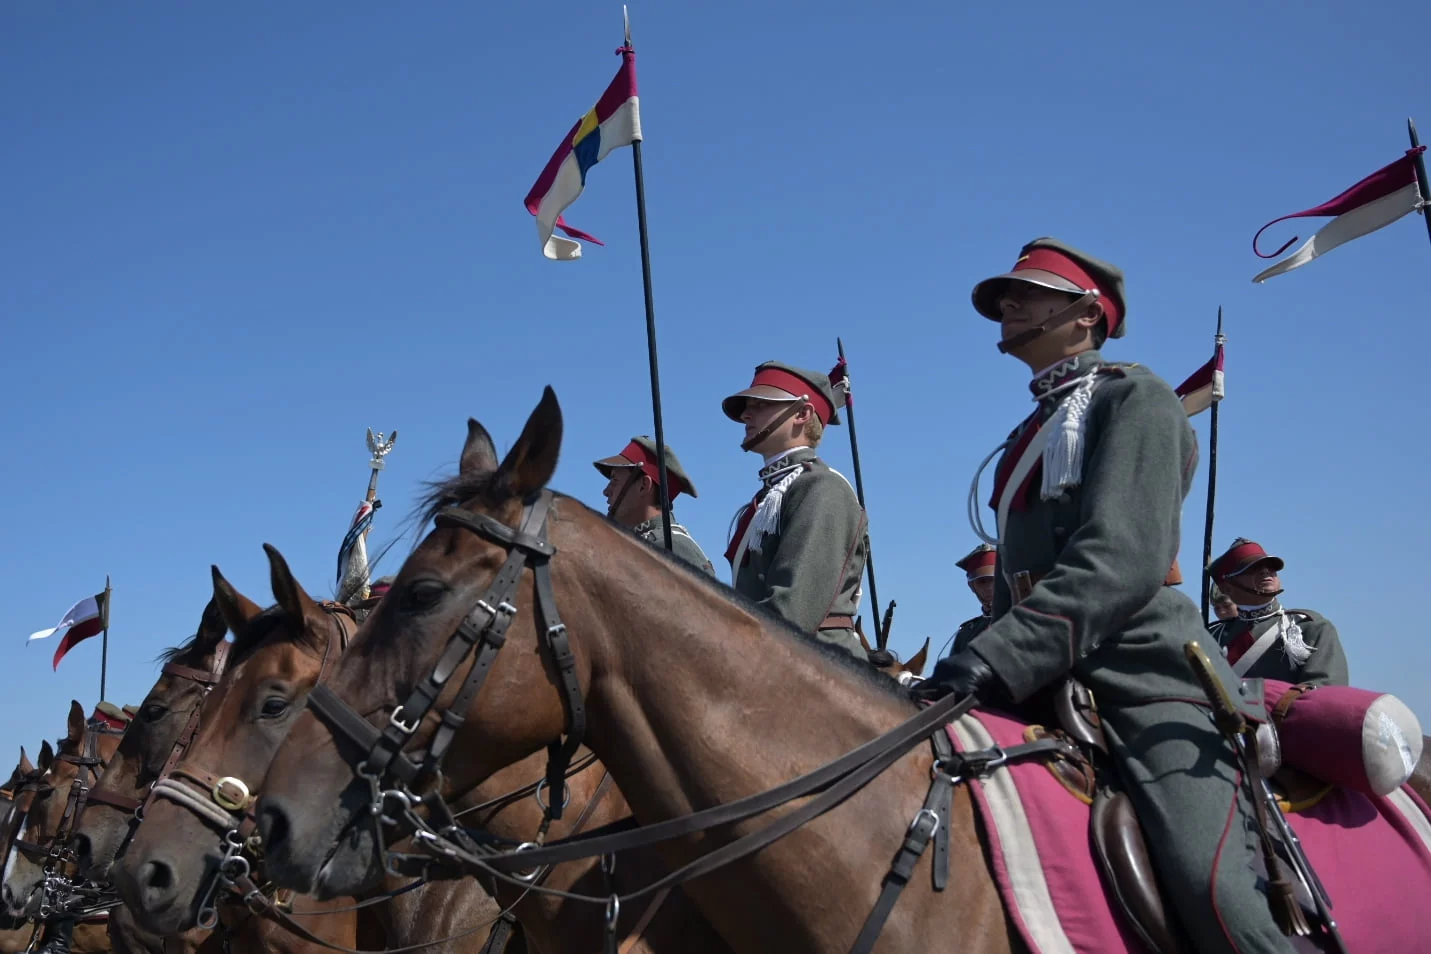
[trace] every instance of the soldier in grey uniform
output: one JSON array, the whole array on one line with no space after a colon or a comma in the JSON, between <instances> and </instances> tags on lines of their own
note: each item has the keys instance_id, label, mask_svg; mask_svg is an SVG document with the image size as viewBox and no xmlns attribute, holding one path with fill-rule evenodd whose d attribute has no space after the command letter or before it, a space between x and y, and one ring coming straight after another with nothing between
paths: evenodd
<instances>
[{"instance_id":1,"label":"soldier in grey uniform","mask_svg":"<svg viewBox=\"0 0 1431 954\"><path fill-rule=\"evenodd\" d=\"M728 418L745 426L742 450L762 455L761 486L751 502L737 513L726 553L735 590L776 613L798 629L863 661L867 657L854 630L865 563L865 515L849 482L818 457L816 449L827 425L839 423L835 393L828 376L772 361L757 366L751 386L724 399L721 407Z\"/></svg>"},{"instance_id":2,"label":"soldier in grey uniform","mask_svg":"<svg viewBox=\"0 0 1431 954\"><path fill-rule=\"evenodd\" d=\"M961 652L977 636L987 629L992 620L997 552L992 545L981 543L968 555L956 562L956 566L966 572L967 584L980 603L982 612L977 616L963 622L957 629L952 641L951 655Z\"/></svg>"},{"instance_id":3,"label":"soldier in grey uniform","mask_svg":"<svg viewBox=\"0 0 1431 954\"><path fill-rule=\"evenodd\" d=\"M1217 625L1217 621L1231 620L1237 618L1238 610L1236 604L1213 582L1209 587L1209 601L1215 617L1215 622L1209 624L1210 631Z\"/></svg>"},{"instance_id":4,"label":"soldier in grey uniform","mask_svg":"<svg viewBox=\"0 0 1431 954\"><path fill-rule=\"evenodd\" d=\"M992 506L997 515L998 555L993 622L961 652L939 662L931 679L913 691L925 699L946 693L1019 703L1071 674L1091 689L1115 765L1135 805L1166 894L1198 952L1291 953L1254 873L1255 811L1240 780L1238 755L1214 725L1206 697L1183 654L1186 642L1212 643L1197 608L1173 586L1183 500L1193 480L1197 456L1196 439L1173 388L1141 366L1109 364L1098 351L1106 338L1124 335L1126 306L1120 270L1047 237L1025 245L1011 272L980 282L972 292L975 311L1001 324L1000 349L1031 367L1034 411L1009 437L996 471ZM1243 715L1254 721L1267 720L1259 698L1249 698L1219 652L1208 654Z\"/></svg>"},{"instance_id":5,"label":"soldier in grey uniform","mask_svg":"<svg viewBox=\"0 0 1431 954\"><path fill-rule=\"evenodd\" d=\"M609 480L603 492L608 504L608 516L657 548L665 549L655 441L646 436L633 437L621 453L594 462L594 467ZM714 576L713 564L685 527L675 522L672 510L672 554L690 564ZM665 446L665 465L671 506L678 494L685 493L695 499L697 492L669 444Z\"/></svg>"},{"instance_id":6,"label":"soldier in grey uniform","mask_svg":"<svg viewBox=\"0 0 1431 954\"><path fill-rule=\"evenodd\" d=\"M1238 537L1228 551L1212 562L1210 573L1237 608L1234 619L1220 620L1209 627L1236 674L1244 678L1262 678L1322 685L1349 685L1348 664L1336 627L1324 617L1310 610L1284 609L1278 597L1283 593L1279 573L1285 565L1283 560L1267 553L1259 543Z\"/></svg>"}]
</instances>

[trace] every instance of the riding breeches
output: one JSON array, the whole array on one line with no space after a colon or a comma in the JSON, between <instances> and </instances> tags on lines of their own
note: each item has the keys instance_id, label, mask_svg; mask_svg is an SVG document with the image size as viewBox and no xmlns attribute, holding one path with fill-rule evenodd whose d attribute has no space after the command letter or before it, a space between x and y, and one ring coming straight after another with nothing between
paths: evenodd
<instances>
[{"instance_id":1,"label":"riding breeches","mask_svg":"<svg viewBox=\"0 0 1431 954\"><path fill-rule=\"evenodd\" d=\"M1217 730L1207 707L1176 701L1099 709L1105 732L1120 775L1133 802L1164 892L1198 952L1225 952L1239 954L1292 954L1293 947L1274 922L1254 863L1259 846L1253 806L1231 745Z\"/></svg>"}]
</instances>

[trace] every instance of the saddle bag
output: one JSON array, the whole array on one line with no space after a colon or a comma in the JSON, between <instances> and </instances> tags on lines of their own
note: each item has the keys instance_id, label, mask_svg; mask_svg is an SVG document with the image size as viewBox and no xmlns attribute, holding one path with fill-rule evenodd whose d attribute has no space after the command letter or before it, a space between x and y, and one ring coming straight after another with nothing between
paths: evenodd
<instances>
[{"instance_id":1,"label":"saddle bag","mask_svg":"<svg viewBox=\"0 0 1431 954\"><path fill-rule=\"evenodd\" d=\"M1420 758L1423 742L1422 730L1414 713L1395 696L1352 687L1297 685L1265 679L1265 703L1277 727L1283 764L1327 783L1375 796L1384 796L1396 790L1410 778Z\"/></svg>"}]
</instances>

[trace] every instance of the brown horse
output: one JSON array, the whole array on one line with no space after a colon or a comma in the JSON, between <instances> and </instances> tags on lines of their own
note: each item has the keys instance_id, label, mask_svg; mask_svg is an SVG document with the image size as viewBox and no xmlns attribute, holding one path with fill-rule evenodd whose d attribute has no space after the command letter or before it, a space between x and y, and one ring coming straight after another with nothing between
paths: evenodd
<instances>
[{"instance_id":1,"label":"brown horse","mask_svg":"<svg viewBox=\"0 0 1431 954\"><path fill-rule=\"evenodd\" d=\"M9 914L32 918L40 917L47 866L61 874L72 874L72 866L66 858L49 859L48 855L58 838L67 838L73 829L76 814L83 809L79 788L88 788L118 747L121 731L87 721L81 703L72 700L67 723L68 733L58 746L39 787L16 821L5 864L3 886L0 891ZM46 925L47 938L51 930L74 931L67 945L76 954L90 954L111 949L105 920L101 919L62 923L53 920Z\"/></svg>"},{"instance_id":2,"label":"brown horse","mask_svg":"<svg viewBox=\"0 0 1431 954\"><path fill-rule=\"evenodd\" d=\"M203 742L198 731L206 719L223 718L217 707L204 704L221 680L230 647L224 641L229 625L217 598L206 607L197 634L184 645L165 654L165 666L98 788L124 799L142 799L151 786ZM295 921L315 935L337 946L400 947L444 939L466 925L452 926L452 919L466 914L464 894L481 894L466 886L442 884L425 887L357 911L326 911L353 906L352 897L321 902L308 898L294 899ZM116 805L94 804L87 812L79 852L92 871L108 873L129 834L167 829L166 814L176 807L171 801L153 800L149 807L159 819L135 825L132 815ZM221 928L211 935L228 950L298 954L320 954L327 949L294 933L286 924L274 918L257 916L239 903L220 906ZM188 927L181 937L190 947L210 934L191 924L154 923L141 908L130 908L144 927L169 933ZM432 944L423 949L439 953L465 950L471 939ZM257 614L257 607L236 597L234 614ZM194 844L216 843L205 829ZM203 884L202 874L190 886ZM253 669L252 659L240 663Z\"/></svg>"},{"instance_id":3,"label":"brown horse","mask_svg":"<svg viewBox=\"0 0 1431 954\"><path fill-rule=\"evenodd\" d=\"M23 746L19 760L9 779L0 791L0 834L0 869L8 868L8 859L17 830L53 759L53 751L48 741L43 741L39 753L40 768L32 764ZM34 926L25 918L0 909L0 954L15 954L27 948L34 934Z\"/></svg>"},{"instance_id":4,"label":"brown horse","mask_svg":"<svg viewBox=\"0 0 1431 954\"><path fill-rule=\"evenodd\" d=\"M557 496L549 510L547 538L557 554L548 570L562 619L569 623L589 745L601 758L645 825L756 794L830 762L912 717L918 711L894 684L862 662L841 662L838 655L628 534L575 500ZM735 950L810 953L848 949L881 892L881 883L929 789L933 756L927 745L914 748L841 805L757 853L687 884L692 899ZM448 522L424 538L327 682L328 689L355 711L382 722L422 678L508 558L508 549ZM381 868L366 814L367 790L347 760L357 753L312 712L298 718L271 768L258 812L271 876L286 884L337 892L370 881ZM460 792L561 737L568 724L560 674L546 649L528 568L512 598L517 612L483 686L466 712L447 765L449 787ZM982 850L967 788L959 787L950 818L952 879L942 894L931 889L929 852L921 859L881 937L881 950L1008 951L1016 944ZM500 465L488 432L471 420L458 476L437 490L431 511L458 507L516 528L555 470L561 438L560 412L550 388ZM683 864L771 821L769 815L663 844L669 864ZM413 744L423 745L436 719L420 727Z\"/></svg>"},{"instance_id":5,"label":"brown horse","mask_svg":"<svg viewBox=\"0 0 1431 954\"><path fill-rule=\"evenodd\" d=\"M263 778L271 755L319 674L327 654L342 651L340 620L304 592L277 551L267 546L276 607L262 611L215 574L215 600L236 637L230 671L205 705L200 731L193 747L211 773L219 767L255 784ZM115 873L131 902L145 910L194 912L205 863L204 847L213 841L193 815L154 805L149 819L163 818L153 839L144 836L152 821L142 827ZM543 761L536 756L494 776L455 807L471 822L517 842L533 838L542 822L541 791L534 783L542 777ZM492 888L502 907L512 907L531 946L548 954L594 950L601 935L603 911L501 884ZM728 950L680 892L673 892L661 904L635 908L621 923L630 935L625 951L722 953ZM561 837L625 817L630 811L600 765L587 758L587 765L568 779L569 812L551 826L550 837ZM449 915L448 935L493 917L497 909L474 881L463 880L430 886L424 891L446 889L453 895L441 909ZM545 887L586 892L601 890L602 876L596 861L561 866L547 874ZM659 863L651 852L623 859L621 876L648 879L660 873ZM164 927L180 926L171 918Z\"/></svg>"}]
</instances>

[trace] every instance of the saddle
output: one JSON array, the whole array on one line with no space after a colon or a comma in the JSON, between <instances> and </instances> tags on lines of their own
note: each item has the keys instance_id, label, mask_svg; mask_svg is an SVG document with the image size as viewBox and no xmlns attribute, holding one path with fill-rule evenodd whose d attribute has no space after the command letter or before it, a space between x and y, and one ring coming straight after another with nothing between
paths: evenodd
<instances>
[{"instance_id":1,"label":"saddle","mask_svg":"<svg viewBox=\"0 0 1431 954\"><path fill-rule=\"evenodd\" d=\"M1090 834L1096 860L1109 896L1115 899L1130 926L1151 954L1186 954L1190 949L1177 922L1170 916L1146 846L1145 838L1128 794L1106 783L1112 774L1098 764L1108 755L1108 747L1091 693L1075 679L1069 678L1056 690L1051 708L1060 728L1051 732L1042 726L1031 726L1027 733L1029 740L1059 734L1077 743L1081 757L1060 755L1048 764L1051 773L1076 797L1090 806Z\"/></svg>"},{"instance_id":2,"label":"saddle","mask_svg":"<svg viewBox=\"0 0 1431 954\"><path fill-rule=\"evenodd\" d=\"M1111 768L1105 761L1109 751L1094 701L1088 689L1071 677L1056 689L1047 712L1060 728L1051 731L1041 725L1031 725L1024 735L1028 741L1058 736L1076 743L1078 755L1057 752L1045 766L1072 795L1090 806L1090 837L1107 894L1115 899L1127 922L1151 954L1187 954L1191 949L1179 924L1171 915L1148 852L1145 838L1129 795L1115 784ZM1326 783L1281 763L1276 731L1270 722L1260 725L1256 747L1259 769L1277 791L1284 811L1295 811L1315 803L1331 789ZM1293 943L1307 939L1288 938Z\"/></svg>"}]
</instances>

